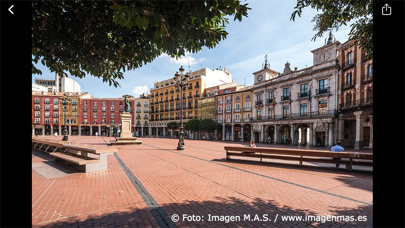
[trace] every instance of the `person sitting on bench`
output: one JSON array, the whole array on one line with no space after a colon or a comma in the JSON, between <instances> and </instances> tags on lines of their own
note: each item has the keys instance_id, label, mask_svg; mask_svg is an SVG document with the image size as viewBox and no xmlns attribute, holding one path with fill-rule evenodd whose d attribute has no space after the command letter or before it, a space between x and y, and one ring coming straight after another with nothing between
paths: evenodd
<instances>
[{"instance_id":1,"label":"person sitting on bench","mask_svg":"<svg viewBox=\"0 0 405 228\"><path fill-rule=\"evenodd\" d=\"M344 148L339 145L341 145L341 141L337 141L336 145L337 143L337 145L332 147L331 150L333 152L343 152L344 150ZM341 158L332 158L335 160L341 160ZM336 167L339 167L340 165L341 164L336 164Z\"/></svg>"}]
</instances>

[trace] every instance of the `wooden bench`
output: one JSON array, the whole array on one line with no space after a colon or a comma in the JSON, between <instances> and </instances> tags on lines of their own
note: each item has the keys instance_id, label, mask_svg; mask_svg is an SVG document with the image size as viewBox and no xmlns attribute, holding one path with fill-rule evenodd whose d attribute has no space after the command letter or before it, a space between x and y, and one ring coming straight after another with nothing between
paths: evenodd
<instances>
[{"instance_id":1,"label":"wooden bench","mask_svg":"<svg viewBox=\"0 0 405 228\"><path fill-rule=\"evenodd\" d=\"M334 152L323 150L307 150L295 149L273 148L262 148L226 146L224 148L226 152L226 159L229 160L231 156L244 157L248 157L259 158L261 163L263 158L273 159L288 160L294 160L299 161L299 165L302 166L303 162L316 162L323 163L340 164L344 164L347 170L352 171L352 165L367 166L373 166L373 154L364 153L348 152ZM335 160L331 158L342 158L342 160Z\"/></svg>"},{"instance_id":2,"label":"wooden bench","mask_svg":"<svg viewBox=\"0 0 405 228\"><path fill-rule=\"evenodd\" d=\"M118 151L117 148L111 148L106 146L102 146L86 145L74 143L63 141L57 141L33 139L32 142L32 147L39 150L42 150L52 156L55 157L55 161L59 163L63 163L67 165L75 166L75 168L85 172L90 172L106 170L107 168L107 155ZM52 150L48 151L49 147Z\"/></svg>"}]
</instances>

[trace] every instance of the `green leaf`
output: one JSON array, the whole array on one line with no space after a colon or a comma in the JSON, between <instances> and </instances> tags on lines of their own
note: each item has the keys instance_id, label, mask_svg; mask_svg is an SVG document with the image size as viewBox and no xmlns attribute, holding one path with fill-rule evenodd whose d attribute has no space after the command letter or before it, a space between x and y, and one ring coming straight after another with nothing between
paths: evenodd
<instances>
[{"instance_id":1,"label":"green leaf","mask_svg":"<svg viewBox=\"0 0 405 228\"><path fill-rule=\"evenodd\" d=\"M136 24L139 29L143 29L143 22L141 17L139 16L137 16L136 19Z\"/></svg>"},{"instance_id":2,"label":"green leaf","mask_svg":"<svg viewBox=\"0 0 405 228\"><path fill-rule=\"evenodd\" d=\"M145 30L148 28L149 22L146 17L143 17L143 26Z\"/></svg>"}]
</instances>

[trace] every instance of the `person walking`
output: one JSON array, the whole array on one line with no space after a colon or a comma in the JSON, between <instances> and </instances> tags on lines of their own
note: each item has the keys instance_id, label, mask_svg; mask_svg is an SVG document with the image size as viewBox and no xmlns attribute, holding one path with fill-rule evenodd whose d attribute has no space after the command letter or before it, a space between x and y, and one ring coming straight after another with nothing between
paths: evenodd
<instances>
[{"instance_id":1,"label":"person walking","mask_svg":"<svg viewBox=\"0 0 405 228\"><path fill-rule=\"evenodd\" d=\"M38 135L38 131L35 132L36 138Z\"/></svg>"},{"instance_id":2,"label":"person walking","mask_svg":"<svg viewBox=\"0 0 405 228\"><path fill-rule=\"evenodd\" d=\"M284 144L287 144L288 140L287 142L288 139L286 135L284 138Z\"/></svg>"},{"instance_id":3,"label":"person walking","mask_svg":"<svg viewBox=\"0 0 405 228\"><path fill-rule=\"evenodd\" d=\"M291 145L292 145L292 140L291 135L288 140L288 144Z\"/></svg>"},{"instance_id":4,"label":"person walking","mask_svg":"<svg viewBox=\"0 0 405 228\"><path fill-rule=\"evenodd\" d=\"M341 145L341 141L337 141L336 145L337 143L337 145L332 147L331 150L333 152L343 152L344 150L344 148L339 145ZM341 158L333 158L331 159L337 160L341 160ZM340 165L341 164L336 164L337 169Z\"/></svg>"},{"instance_id":5,"label":"person walking","mask_svg":"<svg viewBox=\"0 0 405 228\"><path fill-rule=\"evenodd\" d=\"M95 133L97 139L98 133L98 132L95 132Z\"/></svg>"},{"instance_id":6,"label":"person walking","mask_svg":"<svg viewBox=\"0 0 405 228\"><path fill-rule=\"evenodd\" d=\"M271 142L271 138L272 137L268 136L268 141L269 145Z\"/></svg>"},{"instance_id":7,"label":"person walking","mask_svg":"<svg viewBox=\"0 0 405 228\"><path fill-rule=\"evenodd\" d=\"M57 138L58 133L56 131L54 134L55 138Z\"/></svg>"}]
</instances>

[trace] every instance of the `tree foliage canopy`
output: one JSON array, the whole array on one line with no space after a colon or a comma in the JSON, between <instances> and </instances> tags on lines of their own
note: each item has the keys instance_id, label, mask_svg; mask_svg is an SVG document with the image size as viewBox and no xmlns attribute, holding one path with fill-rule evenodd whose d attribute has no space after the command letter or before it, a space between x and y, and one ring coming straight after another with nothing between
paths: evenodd
<instances>
[{"instance_id":1,"label":"tree foliage canopy","mask_svg":"<svg viewBox=\"0 0 405 228\"><path fill-rule=\"evenodd\" d=\"M179 123L177 122L171 122L167 123L167 128L170 129L177 129L179 127Z\"/></svg>"},{"instance_id":2,"label":"tree foliage canopy","mask_svg":"<svg viewBox=\"0 0 405 228\"><path fill-rule=\"evenodd\" d=\"M94 1L53 1L32 1L32 56L32 74L42 74L42 72L33 65L40 62L53 72L67 76L66 71L73 76L81 78L85 77L86 73L102 79L110 85L119 86L117 79L123 79L122 71L136 69L153 60L163 53L176 58L184 55L186 51L194 53L200 51L203 47L214 48L221 40L225 39L228 33L224 30L229 22L228 16L234 15L234 19L241 21L243 16L247 17L247 4L242 5L239 0L214 0L206 1L198 0L178 1L168 0L146 0L130 1L124 0Z\"/></svg>"},{"instance_id":3,"label":"tree foliage canopy","mask_svg":"<svg viewBox=\"0 0 405 228\"><path fill-rule=\"evenodd\" d=\"M296 10L292 14L290 19L294 21L296 15L301 16L303 9L309 6L314 9L320 10L323 13L314 15L312 22L315 22L314 31L318 31L311 40L316 40L317 37L322 37L323 33L330 30L335 29L336 31L342 26L353 20L357 20L351 25L351 30L349 34L349 39L354 40L359 47L366 52L368 57L371 57L373 50L373 4L372 0L297 0Z\"/></svg>"},{"instance_id":4,"label":"tree foliage canopy","mask_svg":"<svg viewBox=\"0 0 405 228\"><path fill-rule=\"evenodd\" d=\"M193 120L189 120L185 125L185 130L192 130L196 131L199 130L199 126L200 120L196 119L191 119Z\"/></svg>"},{"instance_id":5,"label":"tree foliage canopy","mask_svg":"<svg viewBox=\"0 0 405 228\"><path fill-rule=\"evenodd\" d=\"M211 131L216 129L217 127L217 126L214 120L208 119L204 119L200 121L199 128L201 130L206 130Z\"/></svg>"}]
</instances>

